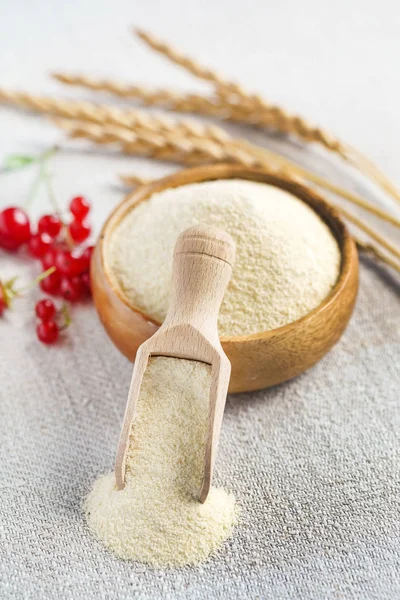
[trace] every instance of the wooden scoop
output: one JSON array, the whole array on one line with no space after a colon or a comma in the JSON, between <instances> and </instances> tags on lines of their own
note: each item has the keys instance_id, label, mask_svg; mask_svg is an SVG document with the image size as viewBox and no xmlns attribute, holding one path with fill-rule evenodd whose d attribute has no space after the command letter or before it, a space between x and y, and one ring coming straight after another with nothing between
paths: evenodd
<instances>
[{"instance_id":1,"label":"wooden scoop","mask_svg":"<svg viewBox=\"0 0 400 600\"><path fill-rule=\"evenodd\" d=\"M194 360L211 365L211 380L209 404L209 427L205 451L203 482L199 491L199 499L202 503L206 500L210 487L213 469L230 376L231 365L223 350L218 337L217 320L220 307L226 288L231 276L235 255L235 245L231 237L225 232L216 228L202 225L185 230L179 237L174 250L172 286L169 308L165 321L157 332L140 346L136 357L116 459L115 474L117 489L123 489L125 485L126 454L128 449L130 434L143 377L150 356L166 356Z\"/></svg>"}]
</instances>

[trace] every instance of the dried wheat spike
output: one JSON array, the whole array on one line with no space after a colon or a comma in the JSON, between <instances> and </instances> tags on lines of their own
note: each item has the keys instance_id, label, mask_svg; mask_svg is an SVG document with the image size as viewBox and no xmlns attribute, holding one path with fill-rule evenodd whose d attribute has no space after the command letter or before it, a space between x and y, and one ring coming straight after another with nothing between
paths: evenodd
<instances>
[{"instance_id":1,"label":"dried wheat spike","mask_svg":"<svg viewBox=\"0 0 400 600\"><path fill-rule=\"evenodd\" d=\"M179 136L175 141L172 137L166 138L161 134L145 133L135 133L124 128L109 125L102 126L86 122L82 122L65 119L53 119L58 125L68 132L71 137L88 139L98 144L118 143L125 152L167 160L172 160L188 164L214 161L215 162L233 162L250 166L260 166L271 171L271 169L282 173L287 177L305 183L302 179L298 177L280 161L274 163L264 159L259 154L259 148L256 154L251 153L249 144L240 148L239 143L223 146L208 140L183 140ZM337 207L340 212L358 228L374 239L389 252L400 259L400 250L388 242L379 234L357 217L341 207Z\"/></svg>"},{"instance_id":2,"label":"dried wheat spike","mask_svg":"<svg viewBox=\"0 0 400 600\"><path fill-rule=\"evenodd\" d=\"M102 105L96 105L86 102L77 102L44 97L38 97L23 93L9 91L0 89L0 101L7 102L25 108L29 108L43 113L56 115L84 123L89 127L88 121L99 124L105 125L102 130L103 138L99 135L99 129L91 129L92 134L97 131L97 143L107 143L111 141L118 141L122 143L129 143L134 140L136 144L146 142L159 147L164 145L171 147L180 152L195 152L206 155L215 160L220 160L224 155L229 160L246 160L240 144L236 144L224 130L215 126L207 126L187 121L173 121L164 117L157 117L135 110L125 111Z\"/></svg>"},{"instance_id":3,"label":"dried wheat spike","mask_svg":"<svg viewBox=\"0 0 400 600\"><path fill-rule=\"evenodd\" d=\"M196 140L200 143L214 142L227 149L228 154L235 148L239 153L245 150L265 161L276 162L280 161L282 167L327 189L359 206L394 225L400 227L400 220L374 205L342 189L265 148L261 148L250 144L244 140L231 138L223 129L186 120L174 120L167 118L163 115L158 116L134 109L124 110L105 105L98 105L88 102L83 102L38 96L6 90L0 88L0 102L6 102L23 108L76 120L87 121L103 125L113 125L145 135L149 133L164 135L164 143L174 146L179 142L181 150L186 147L186 140Z\"/></svg>"},{"instance_id":4,"label":"dried wheat spike","mask_svg":"<svg viewBox=\"0 0 400 600\"><path fill-rule=\"evenodd\" d=\"M310 124L304 119L297 115L292 115L285 110L269 103L262 99L259 95L249 94L240 86L236 83L227 81L214 71L202 66L196 61L179 52L170 45L159 40L154 36L142 30L136 30L137 35L149 46L154 50L162 54L174 63L181 66L192 74L202 79L212 82L216 87L218 93L226 100L233 94L239 96L240 104L255 113L265 113L261 115L258 114L259 121L266 126L271 126L285 133L294 134L308 142L317 142L329 149L343 155L344 150L340 141L330 134L319 127Z\"/></svg>"},{"instance_id":5,"label":"dried wheat spike","mask_svg":"<svg viewBox=\"0 0 400 600\"><path fill-rule=\"evenodd\" d=\"M257 123L267 127L273 128L288 134L293 134L308 142L317 142L337 153L380 186L395 199L400 202L400 192L384 174L367 158L357 150L349 145L343 143L320 127L310 125L307 120L297 115L292 115L282 108L271 104L258 95L248 93L237 83L226 80L213 70L203 67L196 61L180 53L176 49L144 31L138 30L137 35L154 50L161 53L174 63L181 66L194 75L200 78L211 82L214 86L217 93L221 99L232 105L232 99L236 97L236 105L243 111L250 112Z\"/></svg>"},{"instance_id":6,"label":"dried wheat spike","mask_svg":"<svg viewBox=\"0 0 400 600\"><path fill-rule=\"evenodd\" d=\"M103 124L111 124L135 130L139 128L157 133L162 132L171 133L176 136L180 134L189 138L210 139L221 143L229 139L229 135L221 128L213 125L206 125L184 119L175 121L163 115L154 115L135 109L122 110L111 106L94 104L89 102L77 101L32 95L20 92L11 91L0 88L0 102L6 102L24 108L47 114L52 114L63 117Z\"/></svg>"},{"instance_id":7,"label":"dried wheat spike","mask_svg":"<svg viewBox=\"0 0 400 600\"><path fill-rule=\"evenodd\" d=\"M121 175L120 178L125 184L131 187L135 187L149 184L152 180L148 178L145 178L141 176L136 174L137 175L133 175L127 176Z\"/></svg>"},{"instance_id":8,"label":"dried wheat spike","mask_svg":"<svg viewBox=\"0 0 400 600\"><path fill-rule=\"evenodd\" d=\"M186 113L193 113L225 119L249 122L254 122L255 116L235 105L228 106L227 102L215 97L206 97L196 94L182 94L166 89L150 89L144 86L135 86L119 83L111 80L99 79L82 75L59 73L52 73L53 78L65 84L73 86L80 86L98 92L106 92L122 98L130 98L135 99L147 106L157 106L169 110Z\"/></svg>"},{"instance_id":9,"label":"dried wheat spike","mask_svg":"<svg viewBox=\"0 0 400 600\"><path fill-rule=\"evenodd\" d=\"M29 94L0 89L0 101L7 102L25 108L49 114L85 121L92 121L93 123L114 125L137 131L150 132L157 134L164 133L167 139L172 135L172 142L177 144L178 138L182 137L192 139L196 138L202 142L214 141L223 146L227 146L230 151L235 145L239 152L245 147L262 158L274 161L280 159L283 165L299 175L306 178L355 203L379 217L400 227L400 221L381 209L309 172L281 157L265 149L248 144L245 140L233 140L225 131L218 127L204 125L186 120L174 121L163 116L150 115L146 112L131 109L126 111L105 105L97 105L92 103L34 96ZM181 148L185 147L185 141L181 139L180 144Z\"/></svg>"},{"instance_id":10,"label":"dried wheat spike","mask_svg":"<svg viewBox=\"0 0 400 600\"><path fill-rule=\"evenodd\" d=\"M52 117L52 121L67 132L71 138L85 138L97 144L117 144L126 152L159 158L161 156L166 160L179 160L184 163L195 164L202 162L235 162L251 166L262 165L266 168L272 169L273 165L261 160L256 156L252 156L245 150L233 144L224 146L212 140L189 139L179 136L167 135L161 132L158 134L141 130L134 132L125 128L112 125L100 125L85 121L79 121L71 119L64 119Z\"/></svg>"},{"instance_id":11,"label":"dried wheat spike","mask_svg":"<svg viewBox=\"0 0 400 600\"><path fill-rule=\"evenodd\" d=\"M165 89L151 90L142 86L133 86L109 80L100 80L87 76L62 73L54 73L53 77L62 83L73 86L80 86L95 91L103 91L124 98L136 99L146 106L158 106L168 110L179 112L196 114L213 117L236 122L262 126L270 130L275 130L288 134L292 133L292 126L288 120L282 120L280 110L272 105L268 112L260 112L249 106L243 106L226 98L223 100L217 97L208 97L196 94L181 94Z\"/></svg>"},{"instance_id":12,"label":"dried wheat spike","mask_svg":"<svg viewBox=\"0 0 400 600\"><path fill-rule=\"evenodd\" d=\"M151 34L137 27L133 32L150 47L154 50L166 56L174 63L181 66L195 76L204 80L223 85L227 83L223 80L222 76L217 73L213 70L205 67L195 60L181 53L170 45L160 40Z\"/></svg>"},{"instance_id":13,"label":"dried wheat spike","mask_svg":"<svg viewBox=\"0 0 400 600\"><path fill-rule=\"evenodd\" d=\"M179 53L175 49L140 30L137 34L153 49L160 52L195 75L212 82L218 94L218 98L209 98L193 94L183 96L167 90L150 91L143 87L122 85L112 81L96 80L87 77L56 74L57 79L70 85L81 85L97 91L106 91L124 97L134 97L146 105L156 105L181 112L189 112L258 125L287 134L295 135L307 142L316 142L339 154L381 187L395 199L400 202L400 193L387 177L370 161L354 148L341 142L323 129L309 124L307 120L297 115L292 115L282 108L267 102L259 95L248 93L237 84L223 79L214 71L203 67L193 60Z\"/></svg>"},{"instance_id":14,"label":"dried wheat spike","mask_svg":"<svg viewBox=\"0 0 400 600\"><path fill-rule=\"evenodd\" d=\"M321 130L310 126L298 116L290 116L277 106L268 105L268 109L260 110L256 109L251 103L239 104L224 94L222 98L214 97L208 97L196 94L180 94L166 89L150 90L143 86L133 86L103 79L99 80L88 76L62 73L54 73L53 77L64 84L76 86L81 86L94 91L103 91L124 98L133 98L148 106L158 106L179 112L195 113L206 116L216 117L226 120L260 126L287 134L293 134L295 129L302 139L311 142L319 141L332 150L337 150L337 142L328 139L326 133L323 141L321 137Z\"/></svg>"}]
</instances>

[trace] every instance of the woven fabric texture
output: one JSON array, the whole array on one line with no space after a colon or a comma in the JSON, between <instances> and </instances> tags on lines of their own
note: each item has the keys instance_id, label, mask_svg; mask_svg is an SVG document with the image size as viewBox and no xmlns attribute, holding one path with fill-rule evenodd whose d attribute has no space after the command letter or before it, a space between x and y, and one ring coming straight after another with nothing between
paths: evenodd
<instances>
[{"instance_id":1,"label":"woven fabric texture","mask_svg":"<svg viewBox=\"0 0 400 600\"><path fill-rule=\"evenodd\" d=\"M118 560L90 536L81 511L82 502L96 476L111 469L132 368L107 339L91 306L74 311L74 330L64 343L48 349L35 341L31 301L20 299L18 309L1 324L0 400L0 597L10 599L94 598L199 599L272 598L276 599L367 598L397 598L400 594L400 445L399 440L400 284L388 271L379 270L369 261L362 262L360 295L354 317L341 342L315 368L295 380L270 390L228 398L217 466L217 482L234 492L242 508L242 519L233 537L218 554L199 568L160 570Z\"/></svg>"}]
</instances>

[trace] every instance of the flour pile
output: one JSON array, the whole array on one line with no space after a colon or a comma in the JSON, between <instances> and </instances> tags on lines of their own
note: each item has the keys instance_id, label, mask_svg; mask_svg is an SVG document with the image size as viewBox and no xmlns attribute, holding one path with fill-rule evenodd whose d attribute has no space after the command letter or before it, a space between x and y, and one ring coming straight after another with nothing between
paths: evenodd
<instances>
[{"instance_id":1,"label":"flour pile","mask_svg":"<svg viewBox=\"0 0 400 600\"><path fill-rule=\"evenodd\" d=\"M106 256L108 269L116 285L120 287L130 302L155 320L162 322L167 313L171 281L173 249L178 235L187 228L203 222L224 229L233 237L236 244L236 260L232 277L220 310L218 326L220 335L244 335L276 328L299 319L318 306L329 294L336 282L340 267L340 253L337 243L328 227L311 208L291 194L270 185L242 180L221 180L183 186L155 194L129 213L116 228L112 234Z\"/></svg>"},{"instance_id":2,"label":"flour pile","mask_svg":"<svg viewBox=\"0 0 400 600\"><path fill-rule=\"evenodd\" d=\"M87 499L85 509L89 526L97 537L120 558L136 560L156 566L177 566L201 563L230 536L238 515L234 498L222 489L212 488L205 503L201 504L195 499L202 483L208 416L208 395L210 387L210 366L193 361L162 357L150 358L143 381L137 408L138 412L132 429L127 460L126 483L124 490L116 491L114 473L109 474L98 479Z\"/></svg>"}]
</instances>

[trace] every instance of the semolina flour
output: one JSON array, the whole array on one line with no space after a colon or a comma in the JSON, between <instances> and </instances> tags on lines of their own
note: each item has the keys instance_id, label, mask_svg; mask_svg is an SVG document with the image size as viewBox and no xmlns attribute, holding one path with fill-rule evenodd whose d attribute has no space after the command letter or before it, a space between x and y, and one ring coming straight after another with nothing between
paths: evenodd
<instances>
[{"instance_id":1,"label":"semolina flour","mask_svg":"<svg viewBox=\"0 0 400 600\"><path fill-rule=\"evenodd\" d=\"M129 213L114 230L107 251L107 266L114 281L134 305L156 320L163 321L167 311L171 280L173 248L179 234L187 228L203 222L224 229L233 237L236 244L236 260L232 276L221 307L218 326L220 335L245 335L276 328L299 319L318 306L329 294L336 282L340 267L340 253L337 243L328 227L311 208L291 194L273 186L245 180L221 180L187 185L155 194Z\"/></svg>"},{"instance_id":2,"label":"semolina flour","mask_svg":"<svg viewBox=\"0 0 400 600\"><path fill-rule=\"evenodd\" d=\"M208 396L210 385L210 366L189 360L163 357L151 358L143 380L127 458L126 483L124 490L116 490L114 473L99 477L85 503L87 521L95 536L120 558L137 560L155 566L178 566L200 563L219 548L223 541L230 536L237 517L234 497L223 490L212 487L205 503L201 504L195 499L202 482L208 415Z\"/></svg>"}]
</instances>

